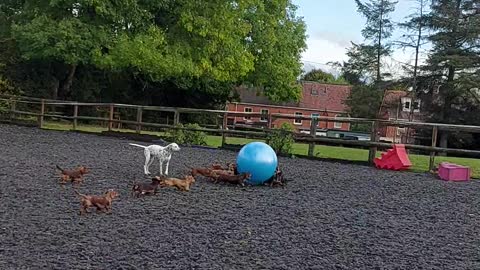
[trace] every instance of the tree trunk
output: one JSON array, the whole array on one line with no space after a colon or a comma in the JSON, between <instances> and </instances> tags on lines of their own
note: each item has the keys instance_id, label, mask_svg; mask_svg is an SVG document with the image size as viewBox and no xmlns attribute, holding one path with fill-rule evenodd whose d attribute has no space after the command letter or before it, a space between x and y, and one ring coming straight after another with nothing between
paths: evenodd
<instances>
[{"instance_id":1,"label":"tree trunk","mask_svg":"<svg viewBox=\"0 0 480 270\"><path fill-rule=\"evenodd\" d=\"M52 86L51 95L52 99L58 99L59 88L60 84L59 80L55 77L53 77Z\"/></svg>"},{"instance_id":2,"label":"tree trunk","mask_svg":"<svg viewBox=\"0 0 480 270\"><path fill-rule=\"evenodd\" d=\"M70 88L71 88L77 67L77 65L75 64L67 66L69 67L67 76L62 82L61 90L62 98L65 99L70 93Z\"/></svg>"},{"instance_id":3,"label":"tree trunk","mask_svg":"<svg viewBox=\"0 0 480 270\"><path fill-rule=\"evenodd\" d=\"M442 148L447 148L448 146L448 135L449 135L447 131L444 131L440 133L439 147L440 146ZM438 156L447 156L447 154L445 153L440 153L439 151Z\"/></svg>"},{"instance_id":4,"label":"tree trunk","mask_svg":"<svg viewBox=\"0 0 480 270\"><path fill-rule=\"evenodd\" d=\"M447 94L448 91L452 91L452 90L445 87L441 90L442 97L444 102L442 111L441 113L442 119L441 119L443 123L450 123L450 112L452 104L452 103ZM455 72L455 67L451 66L450 65L448 69L449 71L447 81L447 87L451 87L454 80ZM440 135L440 147L444 148L448 148L448 135L447 131L443 131ZM446 156L446 153L439 153L440 156Z\"/></svg>"},{"instance_id":5,"label":"tree trunk","mask_svg":"<svg viewBox=\"0 0 480 270\"><path fill-rule=\"evenodd\" d=\"M415 58L413 75L412 94L412 101L410 106L410 110L408 119L410 122L413 121L414 111L415 109L413 105L414 105L417 98L417 78L418 68L419 52L421 45L423 25L423 20L424 16L423 14L424 0L420 0L420 15L419 13L420 18L418 19L420 19L418 27L418 31L417 40L415 48ZM407 127L406 138L407 144L409 143L410 131L410 127Z\"/></svg>"},{"instance_id":6,"label":"tree trunk","mask_svg":"<svg viewBox=\"0 0 480 270\"><path fill-rule=\"evenodd\" d=\"M382 42L383 28L383 15L384 5L383 0L382 0L381 5L380 23L379 27L379 31L377 49L377 75L376 77L377 83L380 83L381 79L381 69L380 65L381 59L381 53L382 49L381 47L382 45L381 40Z\"/></svg>"}]
</instances>

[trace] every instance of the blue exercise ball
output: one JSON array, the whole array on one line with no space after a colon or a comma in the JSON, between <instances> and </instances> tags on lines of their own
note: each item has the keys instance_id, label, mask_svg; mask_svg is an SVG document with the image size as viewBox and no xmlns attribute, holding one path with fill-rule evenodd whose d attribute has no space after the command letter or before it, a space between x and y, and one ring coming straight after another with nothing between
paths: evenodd
<instances>
[{"instance_id":1,"label":"blue exercise ball","mask_svg":"<svg viewBox=\"0 0 480 270\"><path fill-rule=\"evenodd\" d=\"M277 167L278 162L276 153L268 144L261 142L251 142L242 147L237 156L237 161L236 159L238 173L242 173L246 172L251 173L251 179L247 181L252 184L257 185L262 184L273 176Z\"/></svg>"}]
</instances>

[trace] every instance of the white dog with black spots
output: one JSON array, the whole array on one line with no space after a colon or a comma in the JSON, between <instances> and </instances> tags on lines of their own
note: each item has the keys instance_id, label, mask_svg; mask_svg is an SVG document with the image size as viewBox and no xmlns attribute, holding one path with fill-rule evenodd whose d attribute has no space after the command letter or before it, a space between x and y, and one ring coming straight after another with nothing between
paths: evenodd
<instances>
[{"instance_id":1,"label":"white dog with black spots","mask_svg":"<svg viewBox=\"0 0 480 270\"><path fill-rule=\"evenodd\" d=\"M149 168L155 159L159 159L160 171L160 175L164 175L163 174L162 168L164 163L166 164L165 175L168 175L169 163L171 159L173 151L174 152L180 151L180 147L175 143L171 143L166 146L154 145L144 146L136 144L130 143L130 145L138 147L144 148L145 162L144 168L144 172L146 175L150 175Z\"/></svg>"}]
</instances>

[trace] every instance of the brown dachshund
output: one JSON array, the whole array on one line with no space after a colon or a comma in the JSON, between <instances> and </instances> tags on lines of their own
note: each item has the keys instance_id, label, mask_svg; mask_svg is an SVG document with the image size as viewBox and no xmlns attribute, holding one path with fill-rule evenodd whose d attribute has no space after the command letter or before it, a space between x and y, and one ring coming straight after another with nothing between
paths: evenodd
<instances>
[{"instance_id":1,"label":"brown dachshund","mask_svg":"<svg viewBox=\"0 0 480 270\"><path fill-rule=\"evenodd\" d=\"M278 167L277 168L273 176L264 183L266 185L271 187L280 186L285 186L287 181L288 180L284 178L283 173Z\"/></svg>"},{"instance_id":2,"label":"brown dachshund","mask_svg":"<svg viewBox=\"0 0 480 270\"><path fill-rule=\"evenodd\" d=\"M97 211L111 212L111 206L113 199L119 196L119 194L115 191L112 189L110 189L104 193L103 196L84 195L75 190L76 194L81 197L81 202L80 215L82 215L86 213L88 213L88 208L92 207L96 207Z\"/></svg>"},{"instance_id":3,"label":"brown dachshund","mask_svg":"<svg viewBox=\"0 0 480 270\"><path fill-rule=\"evenodd\" d=\"M60 167L56 164L57 169L61 171L61 184L64 184L69 181L76 183L82 182L83 178L83 174L84 175L90 172L88 170L85 166L81 166L73 170L65 170Z\"/></svg>"},{"instance_id":4,"label":"brown dachshund","mask_svg":"<svg viewBox=\"0 0 480 270\"><path fill-rule=\"evenodd\" d=\"M134 184L132 188L132 194L137 196L138 197L141 195L152 194L156 194L158 191L158 187L160 184L160 178L152 178L152 182L150 183L146 183Z\"/></svg>"},{"instance_id":5,"label":"brown dachshund","mask_svg":"<svg viewBox=\"0 0 480 270\"><path fill-rule=\"evenodd\" d=\"M222 165L220 163L216 162L217 163L213 163L210 168L210 169L215 170L222 170L224 169Z\"/></svg>"},{"instance_id":6,"label":"brown dachshund","mask_svg":"<svg viewBox=\"0 0 480 270\"><path fill-rule=\"evenodd\" d=\"M165 178L157 177L160 181L160 186L163 187L175 187L179 190L184 191L189 191L192 184L195 183L195 179L192 175L188 175L184 178L186 179L170 178Z\"/></svg>"},{"instance_id":7,"label":"brown dachshund","mask_svg":"<svg viewBox=\"0 0 480 270\"><path fill-rule=\"evenodd\" d=\"M229 183L242 185L243 186L245 185L245 181L251 178L251 174L249 173L241 173L243 174L236 175L220 174L213 177L216 183L217 182L219 181Z\"/></svg>"},{"instance_id":8,"label":"brown dachshund","mask_svg":"<svg viewBox=\"0 0 480 270\"><path fill-rule=\"evenodd\" d=\"M212 164L210 168L210 169L215 170L223 170L235 172L236 170L236 164L234 163L226 163L227 167L225 168L220 164L217 161L216 163Z\"/></svg>"},{"instance_id":9,"label":"brown dachshund","mask_svg":"<svg viewBox=\"0 0 480 270\"><path fill-rule=\"evenodd\" d=\"M214 174L212 169L204 168L191 168L190 174L194 177L198 176L199 175L206 177L210 177Z\"/></svg>"},{"instance_id":10,"label":"brown dachshund","mask_svg":"<svg viewBox=\"0 0 480 270\"><path fill-rule=\"evenodd\" d=\"M227 163L228 169L228 170L233 172L233 175L237 175L239 174L237 169L237 165L234 163Z\"/></svg>"},{"instance_id":11,"label":"brown dachshund","mask_svg":"<svg viewBox=\"0 0 480 270\"><path fill-rule=\"evenodd\" d=\"M212 172L211 176L218 175L234 175L234 171L221 169L222 170L212 170Z\"/></svg>"}]
</instances>

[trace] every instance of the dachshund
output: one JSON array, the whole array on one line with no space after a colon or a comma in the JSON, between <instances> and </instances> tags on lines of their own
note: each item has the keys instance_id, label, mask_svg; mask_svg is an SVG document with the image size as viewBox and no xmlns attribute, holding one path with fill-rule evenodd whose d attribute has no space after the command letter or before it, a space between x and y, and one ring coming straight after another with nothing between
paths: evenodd
<instances>
[{"instance_id":1,"label":"dachshund","mask_svg":"<svg viewBox=\"0 0 480 270\"><path fill-rule=\"evenodd\" d=\"M96 207L98 213L100 211L104 211L110 213L111 213L111 206L113 199L119 196L119 193L113 190L114 189L109 189L101 196L88 195L82 194L75 190L76 194L81 197L81 201L80 214L81 215L88 213L88 208L92 207Z\"/></svg>"},{"instance_id":2,"label":"dachshund","mask_svg":"<svg viewBox=\"0 0 480 270\"><path fill-rule=\"evenodd\" d=\"M90 172L88 170L85 166L81 166L73 170L65 170L60 167L56 164L56 168L61 171L61 184L65 184L66 182L71 181L75 183L78 183L83 181L83 175L84 175Z\"/></svg>"},{"instance_id":3,"label":"dachshund","mask_svg":"<svg viewBox=\"0 0 480 270\"><path fill-rule=\"evenodd\" d=\"M286 179L285 179L283 175L283 173L277 166L277 168L273 176L264 183L266 185L271 187L280 186L285 186L287 181L290 181Z\"/></svg>"},{"instance_id":4,"label":"dachshund","mask_svg":"<svg viewBox=\"0 0 480 270\"><path fill-rule=\"evenodd\" d=\"M188 175L184 178L186 179L170 178L164 178L158 177L156 178L160 180L160 186L163 187L175 187L179 190L184 191L190 191L190 187L194 182L195 184L195 179L192 175Z\"/></svg>"},{"instance_id":5,"label":"dachshund","mask_svg":"<svg viewBox=\"0 0 480 270\"><path fill-rule=\"evenodd\" d=\"M245 185L245 181L251 178L251 174L249 173L243 173L238 175L218 174L213 177L215 181L216 182L220 181L223 182L235 184L240 184L238 185L244 186Z\"/></svg>"},{"instance_id":6,"label":"dachshund","mask_svg":"<svg viewBox=\"0 0 480 270\"><path fill-rule=\"evenodd\" d=\"M158 190L158 186L160 185L160 177L158 178L156 177L151 179L151 183L144 183L134 184L132 188L132 195L136 195L137 199L140 195L151 194L157 194Z\"/></svg>"}]
</instances>

